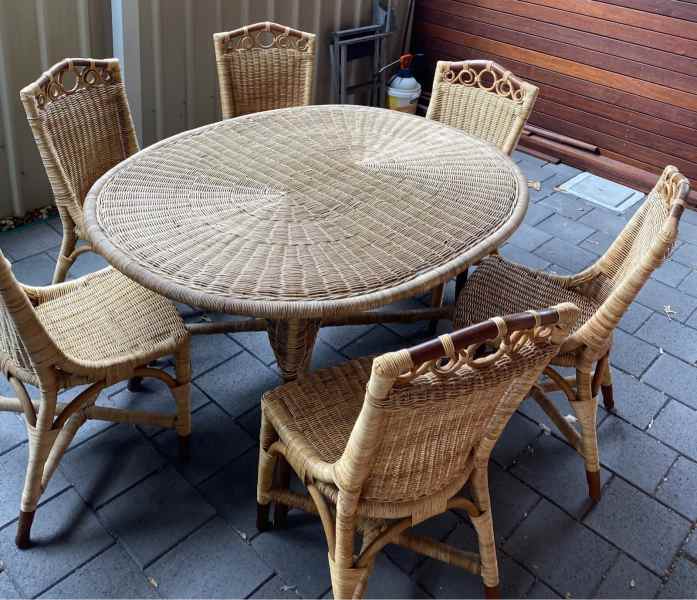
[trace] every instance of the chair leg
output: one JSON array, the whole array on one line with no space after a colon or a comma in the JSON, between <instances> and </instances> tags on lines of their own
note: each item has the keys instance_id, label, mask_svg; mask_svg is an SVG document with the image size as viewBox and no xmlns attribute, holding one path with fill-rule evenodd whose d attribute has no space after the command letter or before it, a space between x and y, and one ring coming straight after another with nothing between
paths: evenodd
<instances>
[{"instance_id":1,"label":"chair leg","mask_svg":"<svg viewBox=\"0 0 697 600\"><path fill-rule=\"evenodd\" d=\"M605 370L601 386L601 391L605 408L612 413L615 409L613 391L612 373L609 364L608 364Z\"/></svg>"},{"instance_id":2,"label":"chair leg","mask_svg":"<svg viewBox=\"0 0 697 600\"><path fill-rule=\"evenodd\" d=\"M52 283L56 284L64 282L66 278L68 270L72 265L74 261L72 255L76 248L77 242L77 238L73 222L69 215L65 214L61 211L60 215L63 226L63 235L60 252L57 261L53 276Z\"/></svg>"},{"instance_id":3,"label":"chair leg","mask_svg":"<svg viewBox=\"0 0 697 600\"><path fill-rule=\"evenodd\" d=\"M52 452L61 430L52 428L57 396L55 391L43 391L38 415L35 426L31 422L26 423L28 438L28 461L20 508L19 518L15 542L18 548L23 550L31 547L30 533L35 513L39 500L60 457ZM47 463L52 454L51 462L53 466L47 469ZM58 455L62 454L59 448Z\"/></svg>"},{"instance_id":4,"label":"chair leg","mask_svg":"<svg viewBox=\"0 0 697 600\"><path fill-rule=\"evenodd\" d=\"M171 390L175 400L177 414L176 427L179 443L179 461L188 461L190 457L191 419L191 386L190 381L191 377L190 348L188 341L184 345L179 348L175 354L175 375L178 385Z\"/></svg>"},{"instance_id":5,"label":"chair leg","mask_svg":"<svg viewBox=\"0 0 697 600\"><path fill-rule=\"evenodd\" d=\"M488 483L488 464L476 467L470 479L470 484L475 502L481 512L479 516L470 518L477 532L481 567L481 574L484 586L486 598L500 598L498 562L497 561L495 540Z\"/></svg>"},{"instance_id":6,"label":"chair leg","mask_svg":"<svg viewBox=\"0 0 697 600\"><path fill-rule=\"evenodd\" d=\"M271 505L271 501L269 497L269 493L272 487L275 468L277 461L277 456L268 452L271 445L277 439L277 435L272 425L265 416L262 409L260 436L260 442L257 487L257 529L260 531L269 531L272 527L269 518Z\"/></svg>"},{"instance_id":7,"label":"chair leg","mask_svg":"<svg viewBox=\"0 0 697 600\"><path fill-rule=\"evenodd\" d=\"M432 289L431 296L431 308L440 308L443 304L445 289L445 284L441 284L436 287ZM438 322L435 318L429 324L429 333L432 334L437 330Z\"/></svg>"},{"instance_id":8,"label":"chair leg","mask_svg":"<svg viewBox=\"0 0 697 600\"><path fill-rule=\"evenodd\" d=\"M577 369L577 400L571 403L581 428L581 444L586 467L586 473L589 490L589 495L595 503L600 500L601 493L600 486L600 471L596 425L597 403L592 393L591 373L584 373Z\"/></svg>"},{"instance_id":9,"label":"chair leg","mask_svg":"<svg viewBox=\"0 0 697 600\"><path fill-rule=\"evenodd\" d=\"M290 484L291 470L290 466L283 456L279 456L277 462L277 470L278 480L277 487L280 489L288 489ZM274 506L273 523L275 529L285 529L287 526L287 522L288 506L275 501Z\"/></svg>"}]
</instances>

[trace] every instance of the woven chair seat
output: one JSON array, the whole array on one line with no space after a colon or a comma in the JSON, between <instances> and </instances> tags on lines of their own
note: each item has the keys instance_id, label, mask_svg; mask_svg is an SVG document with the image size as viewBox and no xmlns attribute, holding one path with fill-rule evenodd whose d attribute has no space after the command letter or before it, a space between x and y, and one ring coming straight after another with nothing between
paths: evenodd
<instances>
[{"instance_id":1,"label":"woven chair seat","mask_svg":"<svg viewBox=\"0 0 697 600\"><path fill-rule=\"evenodd\" d=\"M52 289L49 296L39 300L36 312L41 322L57 345L68 357L82 361L111 361L128 360L129 356L153 353L164 354L174 351L182 339L187 336L186 328L172 303L132 281L114 269L109 267L80 280L78 285L71 283Z\"/></svg>"},{"instance_id":2,"label":"woven chair seat","mask_svg":"<svg viewBox=\"0 0 697 600\"><path fill-rule=\"evenodd\" d=\"M575 332L596 313L600 305L597 301L565 287L553 275L531 269L518 264L509 262L498 256L493 256L483 260L470 277L458 300L455 311L454 322L456 328L469 326L501 314L507 314L531 310L537 310L553 305L569 301L580 309L580 316L571 330ZM561 354L554 359L555 363L564 363L571 358Z\"/></svg>"},{"instance_id":3,"label":"woven chair seat","mask_svg":"<svg viewBox=\"0 0 697 600\"><path fill-rule=\"evenodd\" d=\"M305 441L310 444L319 459L330 464L339 459L345 448L350 434L363 404L366 386L371 374L372 358L360 358L337 366L312 372L300 379L267 392L263 398L265 414L279 433L283 442L293 446L293 436L284 435L284 431L300 434Z\"/></svg>"}]
</instances>

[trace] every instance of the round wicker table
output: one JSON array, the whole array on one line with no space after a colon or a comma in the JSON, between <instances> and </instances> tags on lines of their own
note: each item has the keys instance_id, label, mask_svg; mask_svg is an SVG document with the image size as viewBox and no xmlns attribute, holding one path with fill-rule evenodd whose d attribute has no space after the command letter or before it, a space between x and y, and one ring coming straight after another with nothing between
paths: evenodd
<instances>
[{"instance_id":1,"label":"round wicker table","mask_svg":"<svg viewBox=\"0 0 697 600\"><path fill-rule=\"evenodd\" d=\"M85 228L95 250L130 278L168 298L210 311L267 318L269 337L284 378L290 379L307 366L321 320L376 307L427 291L453 277L502 244L520 224L527 207L527 181L510 158L491 145L455 129L412 115L368 107L327 105L275 110L223 121L180 134L146 148L112 169L95 183L85 201Z\"/></svg>"}]
</instances>

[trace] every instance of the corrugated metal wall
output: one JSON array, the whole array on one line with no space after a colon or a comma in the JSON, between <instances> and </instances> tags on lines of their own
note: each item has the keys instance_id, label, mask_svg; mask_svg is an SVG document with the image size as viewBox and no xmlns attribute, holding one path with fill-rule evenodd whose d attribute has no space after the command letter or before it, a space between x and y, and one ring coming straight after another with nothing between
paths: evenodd
<instances>
[{"instance_id":1,"label":"corrugated metal wall","mask_svg":"<svg viewBox=\"0 0 697 600\"><path fill-rule=\"evenodd\" d=\"M119 52L120 43L127 51L136 49L137 57L124 65L130 101L143 146L183 130L219 120L220 112L212 39L212 34L259 21L271 20L319 35L315 102L321 103L329 100L328 34L336 29L371 24L373 0L0 0L0 171L0 216L24 214L29 209L49 204L52 200L47 181L18 97L20 88L37 78L42 70L66 56L106 57ZM389 58L399 56L408 0L392 0L397 12L397 29L389 45ZM120 25L112 44L112 8L119 13Z\"/></svg>"},{"instance_id":2,"label":"corrugated metal wall","mask_svg":"<svg viewBox=\"0 0 697 600\"><path fill-rule=\"evenodd\" d=\"M109 0L0 0L0 216L21 215L30 209L50 204L53 198L19 98L20 89L37 78L43 70L63 58L83 55L108 56L112 52Z\"/></svg>"}]
</instances>

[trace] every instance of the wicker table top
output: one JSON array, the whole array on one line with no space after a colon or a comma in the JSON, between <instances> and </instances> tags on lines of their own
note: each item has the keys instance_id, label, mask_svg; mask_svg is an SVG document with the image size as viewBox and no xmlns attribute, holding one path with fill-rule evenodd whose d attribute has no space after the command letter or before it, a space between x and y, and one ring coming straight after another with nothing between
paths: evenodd
<instances>
[{"instance_id":1,"label":"wicker table top","mask_svg":"<svg viewBox=\"0 0 697 600\"><path fill-rule=\"evenodd\" d=\"M85 227L95 249L129 277L168 298L214 311L274 318L318 318L371 308L433 288L502 244L520 224L527 207L527 182L511 159L490 145L451 128L415 116L380 109L346 105L294 108L265 112L216 123L169 138L134 155L103 176L91 189L85 204Z\"/></svg>"}]
</instances>

